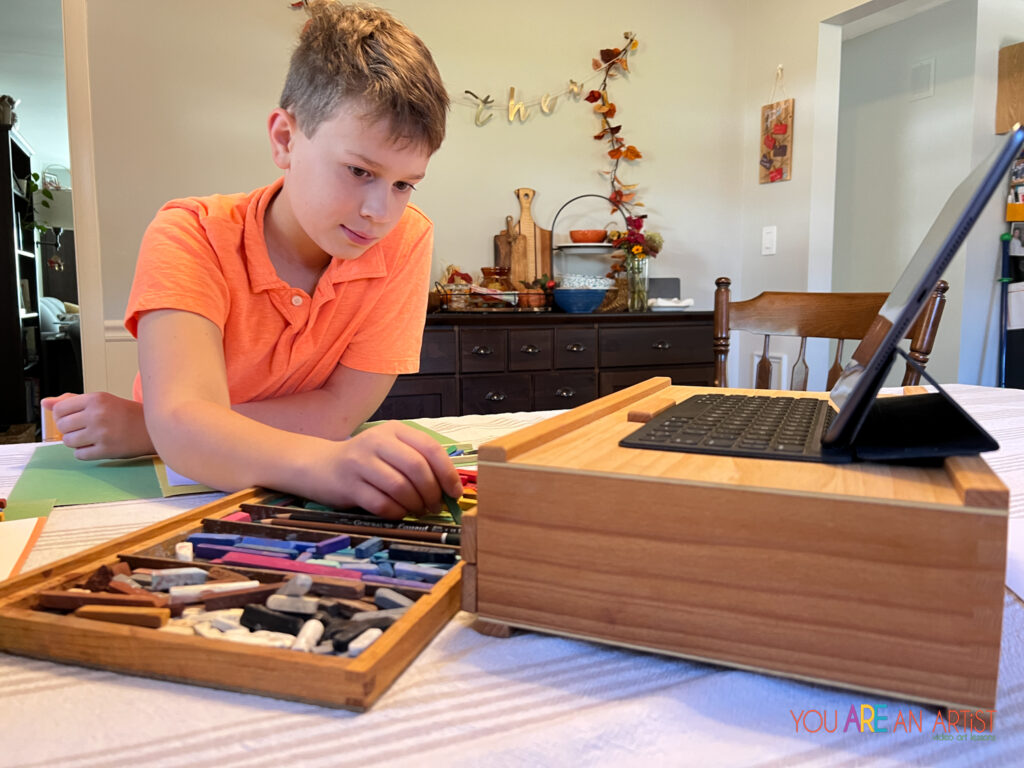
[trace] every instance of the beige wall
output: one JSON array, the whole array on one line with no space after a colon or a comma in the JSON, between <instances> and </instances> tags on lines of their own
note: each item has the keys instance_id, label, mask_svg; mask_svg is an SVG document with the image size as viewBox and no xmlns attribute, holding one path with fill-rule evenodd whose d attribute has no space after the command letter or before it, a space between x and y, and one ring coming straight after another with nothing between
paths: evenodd
<instances>
[{"instance_id":1,"label":"beige wall","mask_svg":"<svg viewBox=\"0 0 1024 768\"><path fill-rule=\"evenodd\" d=\"M738 0L652 0L625 8L608 0L562 3L522 0L517 4L393 1L387 6L419 33L433 51L452 94L469 89L505 102L509 85L529 101L590 75L590 60L600 48L617 45L627 25L641 40L628 81L615 81L612 92L626 137L646 154L643 160L624 174L639 185L652 229L665 235L666 249L651 268L654 276L680 276L684 295L710 309L714 277L728 273L744 296L763 289L807 288L819 21L858 4L849 0L790 0L783 8ZM134 357L120 327L142 231L160 204L175 196L246 190L274 179L263 123L276 102L294 36L304 17L279 0L179 0L171 4L130 0L64 0L67 45L81 54L68 60L77 214L96 213L93 237L86 222L80 250L87 288L84 298L87 388L127 392ZM512 190L525 185L537 190L534 218L546 227L561 204L578 193L603 192L604 147L591 138L598 126L587 105L563 98L549 117L535 112L525 124L509 125L499 109L487 127L474 126L472 108L457 102L450 119L449 135L414 199L436 221L435 275L449 262L475 270L492 259L492 237L518 208ZM786 95L796 99L794 178L789 183L757 185L759 107L768 101L777 64L784 65ZM566 211L563 232L576 223L603 226L611 217L598 201L581 201ZM779 253L771 258L759 256L761 226L778 226ZM92 153L94 175L79 173L81 153ZM91 109L91 138L82 129Z\"/></svg>"}]
</instances>

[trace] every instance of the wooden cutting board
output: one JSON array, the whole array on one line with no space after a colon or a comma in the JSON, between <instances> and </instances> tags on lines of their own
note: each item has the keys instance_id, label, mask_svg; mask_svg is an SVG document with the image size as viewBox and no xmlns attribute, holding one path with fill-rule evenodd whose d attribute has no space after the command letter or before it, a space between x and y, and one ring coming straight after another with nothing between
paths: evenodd
<instances>
[{"instance_id":1,"label":"wooden cutting board","mask_svg":"<svg viewBox=\"0 0 1024 768\"><path fill-rule=\"evenodd\" d=\"M531 207L535 194L535 190L528 188L520 188L515 190L515 194L520 204L520 211L519 232L526 242L526 256L531 262L529 269L530 276L524 279L531 280L545 274L552 276L551 263L551 232L536 225L532 215Z\"/></svg>"}]
</instances>

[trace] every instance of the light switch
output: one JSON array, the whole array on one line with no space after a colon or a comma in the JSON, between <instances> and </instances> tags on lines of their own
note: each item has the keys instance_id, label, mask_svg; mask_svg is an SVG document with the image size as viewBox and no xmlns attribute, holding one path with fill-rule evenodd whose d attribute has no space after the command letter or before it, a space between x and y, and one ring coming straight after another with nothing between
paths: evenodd
<instances>
[{"instance_id":1,"label":"light switch","mask_svg":"<svg viewBox=\"0 0 1024 768\"><path fill-rule=\"evenodd\" d=\"M762 229L762 240L761 255L774 255L776 252L776 237L777 229L775 225L767 226Z\"/></svg>"}]
</instances>

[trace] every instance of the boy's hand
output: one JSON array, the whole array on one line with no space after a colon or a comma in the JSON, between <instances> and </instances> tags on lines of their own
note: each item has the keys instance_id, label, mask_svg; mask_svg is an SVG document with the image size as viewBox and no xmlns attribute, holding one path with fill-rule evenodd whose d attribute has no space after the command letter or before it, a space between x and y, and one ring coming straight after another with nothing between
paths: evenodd
<instances>
[{"instance_id":1,"label":"boy's hand","mask_svg":"<svg viewBox=\"0 0 1024 768\"><path fill-rule=\"evenodd\" d=\"M64 444L74 449L75 458L87 460L134 457L156 453L145 425L142 404L103 392L86 394L66 393L58 397L43 398L41 404L43 408L52 408L57 428L62 432Z\"/></svg>"},{"instance_id":2,"label":"boy's hand","mask_svg":"<svg viewBox=\"0 0 1024 768\"><path fill-rule=\"evenodd\" d=\"M387 422L361 433L355 437L332 445L327 474L315 471L317 488L319 500L337 506L358 506L387 519L397 519L409 514L440 511L442 490L457 499L462 493L462 484L457 472L443 448L426 434L399 422Z\"/></svg>"}]
</instances>

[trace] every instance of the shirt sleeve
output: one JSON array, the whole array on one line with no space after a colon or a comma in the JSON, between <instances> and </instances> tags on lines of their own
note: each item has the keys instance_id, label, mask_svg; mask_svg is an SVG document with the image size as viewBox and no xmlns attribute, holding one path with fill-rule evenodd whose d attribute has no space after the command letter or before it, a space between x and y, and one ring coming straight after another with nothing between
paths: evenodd
<instances>
[{"instance_id":1,"label":"shirt sleeve","mask_svg":"<svg viewBox=\"0 0 1024 768\"><path fill-rule=\"evenodd\" d=\"M144 234L125 316L125 327L136 339L139 319L144 312L161 309L176 309L198 314L214 322L223 332L230 304L228 287L217 257L194 211L179 207L168 207L159 212Z\"/></svg>"},{"instance_id":2,"label":"shirt sleeve","mask_svg":"<svg viewBox=\"0 0 1024 768\"><path fill-rule=\"evenodd\" d=\"M347 347L339 362L348 367L367 372L390 374L416 373L419 369L420 353L428 299L433 239L433 228L428 218L414 208L412 214L419 226L407 226L404 230L382 291L377 296L367 322L361 327Z\"/></svg>"}]
</instances>

